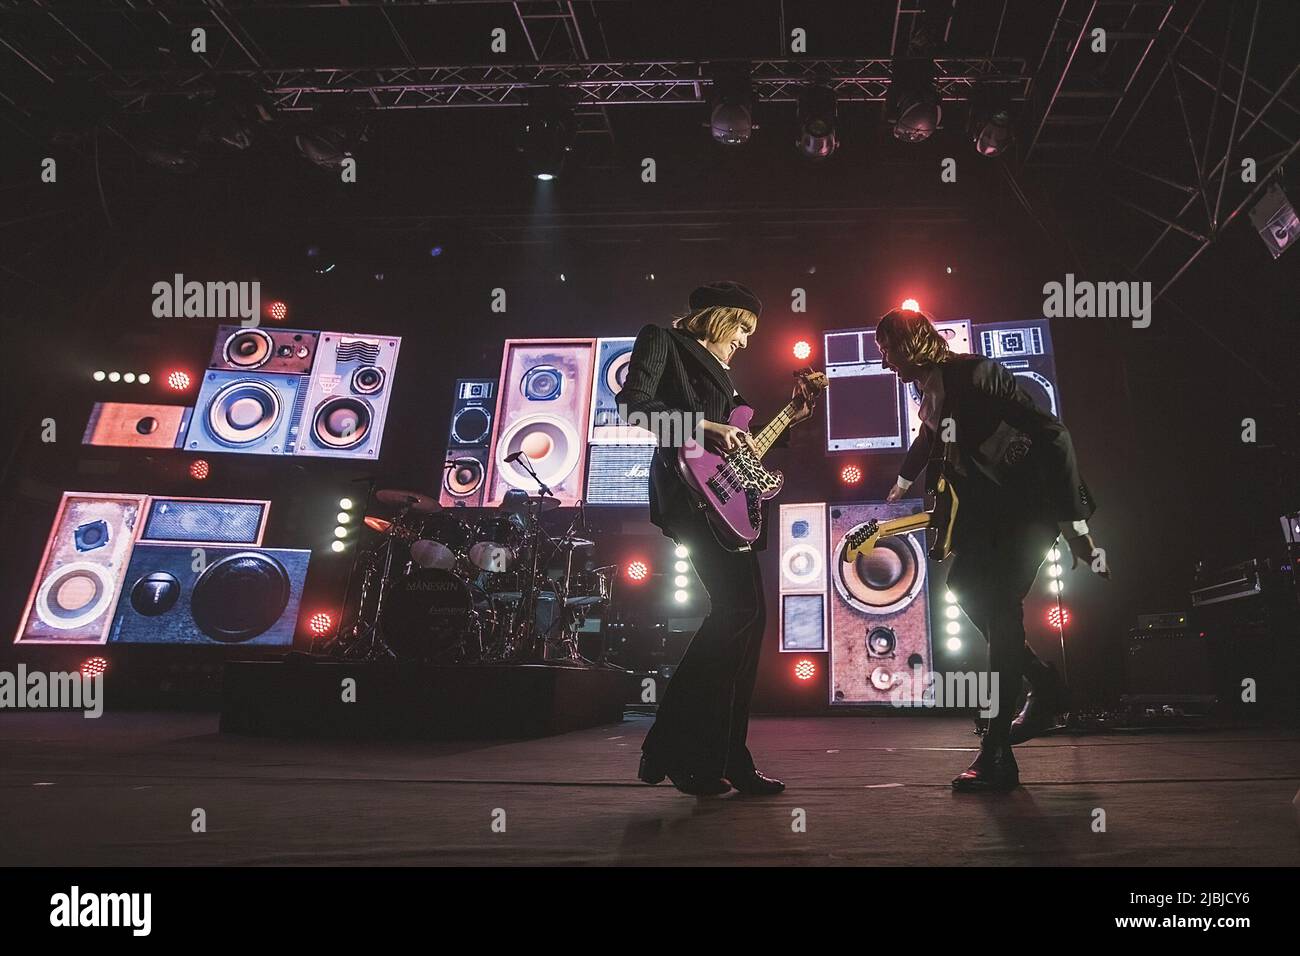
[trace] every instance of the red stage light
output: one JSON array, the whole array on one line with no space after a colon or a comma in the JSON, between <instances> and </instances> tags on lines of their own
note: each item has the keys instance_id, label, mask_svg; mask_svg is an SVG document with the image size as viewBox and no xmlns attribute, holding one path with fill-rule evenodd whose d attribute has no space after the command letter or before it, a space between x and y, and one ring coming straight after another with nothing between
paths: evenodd
<instances>
[{"instance_id":1,"label":"red stage light","mask_svg":"<svg viewBox=\"0 0 1300 956\"><path fill-rule=\"evenodd\" d=\"M625 570L625 575L630 581L639 582L646 580L650 573L650 568L647 562L640 560L635 560L628 563Z\"/></svg>"},{"instance_id":2,"label":"red stage light","mask_svg":"<svg viewBox=\"0 0 1300 956\"><path fill-rule=\"evenodd\" d=\"M176 370L169 373L167 379L168 387L176 391L185 391L190 387L191 381L190 376L185 372L180 370Z\"/></svg>"},{"instance_id":3,"label":"red stage light","mask_svg":"<svg viewBox=\"0 0 1300 956\"><path fill-rule=\"evenodd\" d=\"M288 309L286 302L278 300L274 300L267 305L266 313L270 318L276 321L282 321L287 317Z\"/></svg>"},{"instance_id":4,"label":"red stage light","mask_svg":"<svg viewBox=\"0 0 1300 956\"><path fill-rule=\"evenodd\" d=\"M80 672L83 677L91 677L102 674L106 671L108 663L107 660L101 657L92 657L83 662L80 668Z\"/></svg>"},{"instance_id":5,"label":"red stage light","mask_svg":"<svg viewBox=\"0 0 1300 956\"><path fill-rule=\"evenodd\" d=\"M205 459L196 459L189 465L189 473L192 478L196 480L204 480L210 475L210 465Z\"/></svg>"},{"instance_id":6,"label":"red stage light","mask_svg":"<svg viewBox=\"0 0 1300 956\"><path fill-rule=\"evenodd\" d=\"M1052 607L1048 612L1047 619L1050 626L1058 630L1070 623L1070 614L1068 608L1062 607Z\"/></svg>"},{"instance_id":7,"label":"red stage light","mask_svg":"<svg viewBox=\"0 0 1300 956\"><path fill-rule=\"evenodd\" d=\"M793 354L795 358L801 361L806 360L810 357L812 350L811 344L804 340L800 340L793 345Z\"/></svg>"},{"instance_id":8,"label":"red stage light","mask_svg":"<svg viewBox=\"0 0 1300 956\"><path fill-rule=\"evenodd\" d=\"M857 484L861 482L863 478L863 473L861 468L856 465L847 465L842 469L840 477L845 484Z\"/></svg>"},{"instance_id":9,"label":"red stage light","mask_svg":"<svg viewBox=\"0 0 1300 956\"><path fill-rule=\"evenodd\" d=\"M812 679L816 673L816 666L814 661L805 658L800 660L795 663L793 673L797 680L806 681Z\"/></svg>"},{"instance_id":10,"label":"red stage light","mask_svg":"<svg viewBox=\"0 0 1300 956\"><path fill-rule=\"evenodd\" d=\"M901 304L900 308L905 311L920 312L920 306L918 300L911 298L906 298Z\"/></svg>"},{"instance_id":11,"label":"red stage light","mask_svg":"<svg viewBox=\"0 0 1300 956\"><path fill-rule=\"evenodd\" d=\"M329 613L323 612L319 612L312 615L309 620L308 627L311 633L316 636L323 636L329 633L333 627L333 618Z\"/></svg>"}]
</instances>

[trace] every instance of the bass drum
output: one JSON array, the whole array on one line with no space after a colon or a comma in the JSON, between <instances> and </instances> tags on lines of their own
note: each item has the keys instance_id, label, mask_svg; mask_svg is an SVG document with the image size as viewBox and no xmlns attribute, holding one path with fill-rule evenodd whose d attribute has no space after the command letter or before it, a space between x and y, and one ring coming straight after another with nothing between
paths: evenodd
<instances>
[{"instance_id":1,"label":"bass drum","mask_svg":"<svg viewBox=\"0 0 1300 956\"><path fill-rule=\"evenodd\" d=\"M399 659L409 661L448 663L477 659L480 655L485 618L490 612L477 606L482 601L478 590L458 575L441 569L417 567L394 581L385 598L383 629L385 640Z\"/></svg>"}]
</instances>

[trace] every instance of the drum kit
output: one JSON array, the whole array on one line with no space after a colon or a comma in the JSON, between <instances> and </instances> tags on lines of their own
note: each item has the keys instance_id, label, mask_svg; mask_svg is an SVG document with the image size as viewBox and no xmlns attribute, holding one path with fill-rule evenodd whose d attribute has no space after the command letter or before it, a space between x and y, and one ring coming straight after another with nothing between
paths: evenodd
<instances>
[{"instance_id":1,"label":"drum kit","mask_svg":"<svg viewBox=\"0 0 1300 956\"><path fill-rule=\"evenodd\" d=\"M583 509L562 533L551 534L543 517L559 508L559 500L547 494L530 495L521 490L509 490L498 508L443 508L436 499L415 491L383 489L370 496L380 514L367 514L363 523L378 536L373 546L360 553L356 570L361 571L354 612L324 651L352 660L392 659L440 664L557 662L591 665L579 652L577 635L587 615L608 604L615 567L590 568L586 555L596 543L577 534L586 527Z\"/></svg>"}]
</instances>

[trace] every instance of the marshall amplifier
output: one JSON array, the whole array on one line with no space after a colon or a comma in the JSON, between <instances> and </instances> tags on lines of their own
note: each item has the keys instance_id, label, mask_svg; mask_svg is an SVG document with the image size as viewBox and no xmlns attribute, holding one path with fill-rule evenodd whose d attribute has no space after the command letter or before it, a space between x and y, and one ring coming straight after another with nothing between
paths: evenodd
<instances>
[{"instance_id":1,"label":"marshall amplifier","mask_svg":"<svg viewBox=\"0 0 1300 956\"><path fill-rule=\"evenodd\" d=\"M590 457L587 473L586 503L592 505L648 506L649 501L649 477L651 460L655 450L654 445L614 444L594 444L589 446Z\"/></svg>"}]
</instances>

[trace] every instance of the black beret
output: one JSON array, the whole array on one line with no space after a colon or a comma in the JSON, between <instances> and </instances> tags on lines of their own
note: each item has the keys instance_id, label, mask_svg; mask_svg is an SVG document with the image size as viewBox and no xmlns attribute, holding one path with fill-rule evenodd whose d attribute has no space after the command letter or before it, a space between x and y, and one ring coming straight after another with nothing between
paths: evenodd
<instances>
[{"instance_id":1,"label":"black beret","mask_svg":"<svg viewBox=\"0 0 1300 956\"><path fill-rule=\"evenodd\" d=\"M691 292L689 299L689 308L693 312L712 307L728 307L744 309L753 312L756 316L761 314L762 302L753 291L740 283L729 281L721 281L700 286Z\"/></svg>"}]
</instances>

